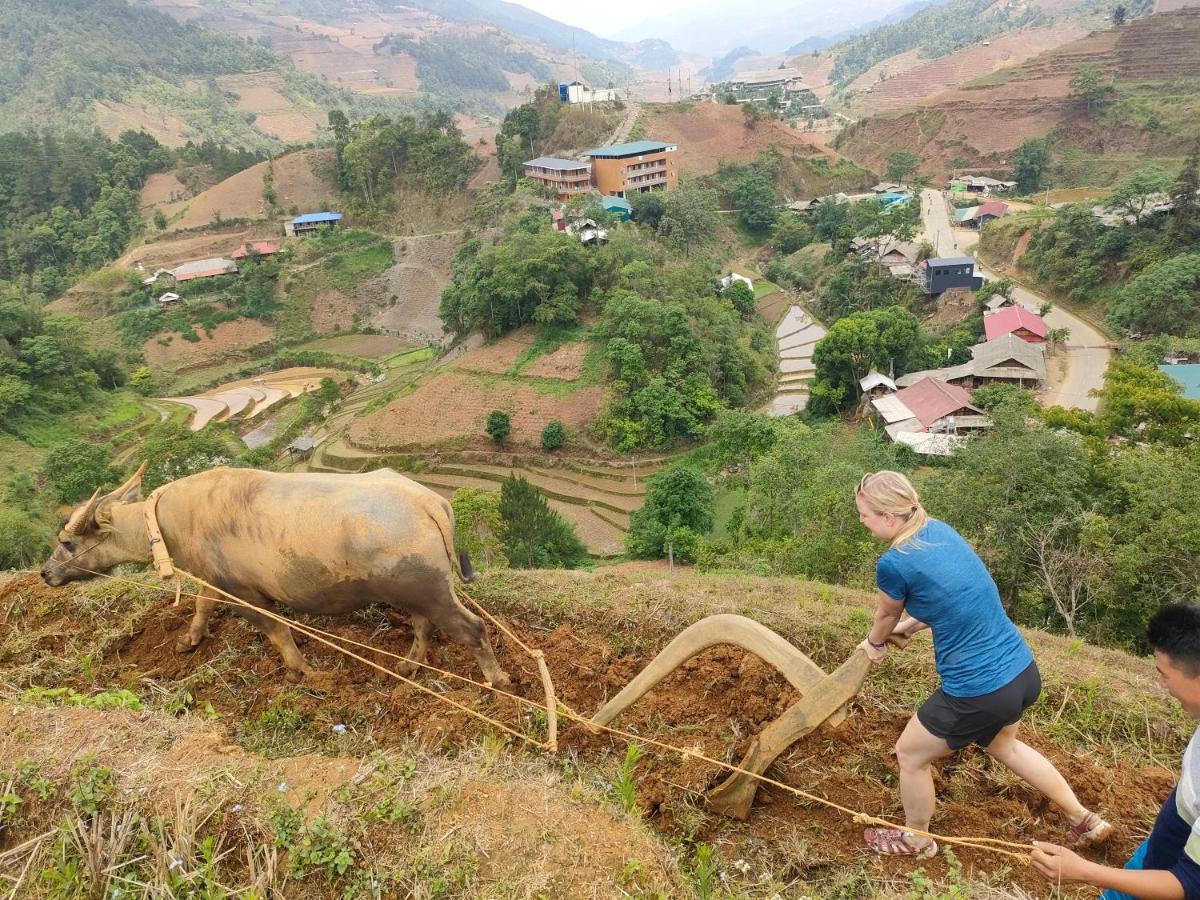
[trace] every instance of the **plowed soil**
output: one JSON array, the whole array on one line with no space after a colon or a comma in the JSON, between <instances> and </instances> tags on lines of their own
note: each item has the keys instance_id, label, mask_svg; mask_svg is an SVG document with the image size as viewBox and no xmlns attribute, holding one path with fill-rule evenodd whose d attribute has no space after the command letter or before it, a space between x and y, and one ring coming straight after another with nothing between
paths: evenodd
<instances>
[{"instance_id":1,"label":"plowed soil","mask_svg":"<svg viewBox=\"0 0 1200 900\"><path fill-rule=\"evenodd\" d=\"M550 421L557 419L569 430L582 430L597 416L604 398L604 389L600 387L583 388L563 397L541 393L533 387L513 381L490 381L451 371L439 373L423 383L411 394L397 399L383 409L352 423L348 436L351 444L362 449L398 449L452 444L458 447L486 447L490 442L483 427L491 410L502 410L510 415L511 431L508 442L515 446L539 447L541 432Z\"/></svg>"},{"instance_id":2,"label":"plowed soil","mask_svg":"<svg viewBox=\"0 0 1200 900\"><path fill-rule=\"evenodd\" d=\"M908 860L866 858L859 826L844 814L774 789L760 791L747 824L696 812L699 795L723 780L719 769L689 757L649 749L636 770L637 802L655 828L744 852L753 845L791 878L820 879L822 872L865 865L872 877L902 878L918 864ZM213 617L212 636L191 656L174 653L173 642L188 620L188 602L176 608L165 593L132 620L124 621L121 601L110 602L112 625L126 629L91 666L96 683L140 684L147 678L169 688L211 664L219 675L188 684L197 702L210 702L226 724L254 719L288 688L277 654L246 623L226 613ZM719 759L739 760L754 735L798 698L782 677L756 657L737 649L713 648L685 664L618 719L617 726ZM567 596L552 606L510 597L493 583L492 607L507 606L506 624L523 640L543 650L561 702L588 716L627 683L672 635L662 633L661 614L645 604L666 574L654 569L632 576L623 610L604 609L595 631L567 623ZM301 692L289 692L317 734L340 722L360 722L383 745L415 735L431 748L452 749L474 740L483 726L459 710L310 641L299 640L302 653L322 672ZM899 809L891 749L911 711L879 704L870 681L838 729L823 727L793 746L769 773L778 780L866 813L894 817ZM933 828L945 834L988 836L1014 841L1061 838L1066 825L1045 801L980 752L967 750L937 765L939 811ZM1122 864L1174 782L1171 772L1070 755L1036 734L1025 735L1066 773L1084 804L1114 816L1118 831L1108 846L1087 855L1110 864ZM10 670L67 652L82 629L100 626L94 601L84 622L72 619L72 590L47 589L35 575L24 575L0 587L0 605L13 611L6 628L31 632L2 662ZM409 649L409 628L387 627L381 615L323 621L335 633L399 654ZM419 678L448 698L520 728L532 725L516 718L514 704L442 675ZM1035 896L1046 896L1047 884L1029 870L998 857L965 848L957 853L966 870L1018 883ZM606 766L626 749L624 739L591 735L580 726L565 723L559 745L595 765ZM516 678L515 693L541 702L541 687L533 661L496 635L501 665ZM432 665L473 678L480 677L471 656L461 648L442 643L431 652ZM933 874L945 873L943 856L919 864ZM588 575L579 574L567 591L586 590ZM487 596L487 582L471 592Z\"/></svg>"}]
</instances>

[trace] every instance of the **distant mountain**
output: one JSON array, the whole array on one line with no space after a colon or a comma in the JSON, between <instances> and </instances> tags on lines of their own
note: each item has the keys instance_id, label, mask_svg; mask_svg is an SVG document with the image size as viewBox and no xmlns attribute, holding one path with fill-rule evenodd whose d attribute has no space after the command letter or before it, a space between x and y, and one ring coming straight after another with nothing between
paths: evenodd
<instances>
[{"instance_id":1,"label":"distant mountain","mask_svg":"<svg viewBox=\"0 0 1200 900\"><path fill-rule=\"evenodd\" d=\"M232 85L239 80L251 79L276 91L297 119L289 123L298 139L307 140L315 134L315 126L304 133L304 123L323 120L325 111L334 106L352 107L354 101L348 94L294 69L290 61L251 41L174 19L162 13L116 0L7 0L0 14L0 129L43 128L54 131L102 127L112 135L127 128L144 128L169 145L211 139L260 150L280 147L280 135L266 118L260 123L242 107Z\"/></svg>"},{"instance_id":2,"label":"distant mountain","mask_svg":"<svg viewBox=\"0 0 1200 900\"><path fill-rule=\"evenodd\" d=\"M714 83L725 81L733 74L736 62L744 57L761 55L757 50L744 46L739 46L713 62L711 66L701 70L699 74Z\"/></svg>"},{"instance_id":3,"label":"distant mountain","mask_svg":"<svg viewBox=\"0 0 1200 900\"><path fill-rule=\"evenodd\" d=\"M599 60L617 60L632 65L653 70L662 70L678 64L681 59L671 44L655 34L645 34L626 42L602 38L585 29L571 26L522 6L502 0L408 0L412 5L451 20L486 22L513 34L538 41L554 49L572 51Z\"/></svg>"},{"instance_id":4,"label":"distant mountain","mask_svg":"<svg viewBox=\"0 0 1200 900\"><path fill-rule=\"evenodd\" d=\"M841 35L852 29L873 22L909 4L912 0L810 0L801 4L793 0L765 0L752 4L737 0L703 0L683 13L677 12L653 16L618 32L613 36L627 41L656 36L688 51L720 57L739 45L756 46L765 54L778 53L808 39Z\"/></svg>"},{"instance_id":5,"label":"distant mountain","mask_svg":"<svg viewBox=\"0 0 1200 900\"><path fill-rule=\"evenodd\" d=\"M784 53L788 56L795 56L822 50L848 40L856 36L886 25L902 21L931 6L947 2L947 0L915 0L915 2L910 2L880 19L832 34L810 37L788 48Z\"/></svg>"}]
</instances>

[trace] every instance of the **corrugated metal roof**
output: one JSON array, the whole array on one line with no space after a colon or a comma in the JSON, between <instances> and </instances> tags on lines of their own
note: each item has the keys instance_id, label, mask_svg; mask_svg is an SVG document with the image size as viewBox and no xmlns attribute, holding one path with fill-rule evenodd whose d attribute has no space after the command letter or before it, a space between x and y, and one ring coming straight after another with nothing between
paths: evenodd
<instances>
[{"instance_id":1,"label":"corrugated metal roof","mask_svg":"<svg viewBox=\"0 0 1200 900\"><path fill-rule=\"evenodd\" d=\"M931 434L923 432L898 432L893 437L894 442L908 444L918 455L943 456L950 456L965 444L966 440L963 436L948 434Z\"/></svg>"},{"instance_id":2,"label":"corrugated metal roof","mask_svg":"<svg viewBox=\"0 0 1200 900\"><path fill-rule=\"evenodd\" d=\"M553 157L537 157L537 158L524 162L523 166L538 167L559 171L564 170L569 170L590 169L590 163Z\"/></svg>"},{"instance_id":3,"label":"corrugated metal roof","mask_svg":"<svg viewBox=\"0 0 1200 900\"><path fill-rule=\"evenodd\" d=\"M1019 305L1007 307L984 317L985 334L989 341L1024 328L1039 337L1045 338L1048 332L1047 326L1041 317L1029 310Z\"/></svg>"},{"instance_id":4,"label":"corrugated metal roof","mask_svg":"<svg viewBox=\"0 0 1200 900\"><path fill-rule=\"evenodd\" d=\"M932 377L928 377L891 395L909 409L925 428L941 419L962 409L968 409L978 414L983 414L982 410L972 405L970 394L964 389Z\"/></svg>"},{"instance_id":5,"label":"corrugated metal roof","mask_svg":"<svg viewBox=\"0 0 1200 900\"><path fill-rule=\"evenodd\" d=\"M647 140L641 140L587 150L584 155L591 157L613 158L657 152L670 149L674 149L674 145L659 141Z\"/></svg>"},{"instance_id":6,"label":"corrugated metal roof","mask_svg":"<svg viewBox=\"0 0 1200 900\"><path fill-rule=\"evenodd\" d=\"M210 276L222 274L229 274L237 271L236 263L230 259L219 257L192 261L175 268L172 273L177 281L185 281L193 278Z\"/></svg>"},{"instance_id":7,"label":"corrugated metal roof","mask_svg":"<svg viewBox=\"0 0 1200 900\"><path fill-rule=\"evenodd\" d=\"M896 394L889 394L871 401L873 407L888 425L915 418L914 414Z\"/></svg>"},{"instance_id":8,"label":"corrugated metal roof","mask_svg":"<svg viewBox=\"0 0 1200 900\"><path fill-rule=\"evenodd\" d=\"M974 346L972 350L976 374L985 375L987 370L1012 361L1036 374L1040 380L1046 376L1045 354L1042 345L1030 343L1022 340L1014 334L1008 333L999 337Z\"/></svg>"},{"instance_id":9,"label":"corrugated metal roof","mask_svg":"<svg viewBox=\"0 0 1200 900\"><path fill-rule=\"evenodd\" d=\"M871 371L859 381L860 387L865 393L879 386L884 386L894 391L897 388L895 382L890 378L877 371Z\"/></svg>"},{"instance_id":10,"label":"corrugated metal roof","mask_svg":"<svg viewBox=\"0 0 1200 900\"><path fill-rule=\"evenodd\" d=\"M930 267L945 267L965 265L974 265L976 259L972 256L961 256L959 257L935 258L930 258L924 261L922 265Z\"/></svg>"},{"instance_id":11,"label":"corrugated metal roof","mask_svg":"<svg viewBox=\"0 0 1200 900\"><path fill-rule=\"evenodd\" d=\"M311 224L340 221L344 215L336 212L322 211L323 212L309 213L298 216L291 221L293 225Z\"/></svg>"},{"instance_id":12,"label":"corrugated metal roof","mask_svg":"<svg viewBox=\"0 0 1200 900\"><path fill-rule=\"evenodd\" d=\"M263 255L270 255L276 253L280 248L280 242L276 241L257 241L244 244L237 249L232 255L233 260L244 258L252 254Z\"/></svg>"}]
</instances>

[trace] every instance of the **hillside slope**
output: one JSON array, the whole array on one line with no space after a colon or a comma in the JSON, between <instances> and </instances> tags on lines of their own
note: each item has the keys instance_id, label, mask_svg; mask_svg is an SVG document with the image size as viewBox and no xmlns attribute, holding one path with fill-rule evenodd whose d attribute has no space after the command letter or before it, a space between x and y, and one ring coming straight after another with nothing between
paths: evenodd
<instances>
[{"instance_id":1,"label":"hillside slope","mask_svg":"<svg viewBox=\"0 0 1200 900\"><path fill-rule=\"evenodd\" d=\"M224 141L254 149L280 147L280 140L310 139L328 107L351 102L350 96L297 71L283 58L264 47L119 0L67 0L50 4L27 0L11 0L4 8L0 40L0 120L7 130L38 128L87 130L97 123L113 136L126 128L145 129L167 145L177 146L190 139ZM295 128L269 118L284 108L309 120L307 127ZM255 103L246 97L255 88L272 92ZM259 111L269 116L263 123L255 122Z\"/></svg>"},{"instance_id":2,"label":"hillside slope","mask_svg":"<svg viewBox=\"0 0 1200 900\"><path fill-rule=\"evenodd\" d=\"M1146 16L1120 28L1097 32L964 87L944 93L916 107L881 113L846 129L838 146L844 153L864 165L879 166L890 152L906 149L921 156L923 172L936 176L945 175L954 167L978 166L1004 168L1009 154L1026 139L1053 135L1062 145L1087 155L1104 156L1110 169L1131 168L1144 159L1181 157L1200 133L1200 7ZM1070 82L1081 66L1096 66L1112 87L1110 98L1092 112L1080 98L1071 96Z\"/></svg>"},{"instance_id":3,"label":"hillside slope","mask_svg":"<svg viewBox=\"0 0 1200 900\"><path fill-rule=\"evenodd\" d=\"M562 768L575 817L595 830L576 832L585 864L579 882L549 896L579 896L606 871L626 880L661 871L666 856L639 829L650 828L681 851L701 841L714 848L714 863L729 894L891 897L918 864L933 880L954 879L955 891L930 887L927 896L1047 896L1047 884L1028 867L969 848L957 853L962 873L948 872L944 855L928 861L864 858L860 827L848 816L777 789L761 790L748 822L723 818L704 807L702 795L724 776L712 764L643 745L644 761L627 765L625 799L602 787L643 825L622 829L594 790L569 785L611 785L627 740L589 733L561 719L559 756L531 756L462 712L478 709L541 740L544 723L514 712L512 702L486 702L475 686L423 673L416 680L439 687L426 695L308 640L301 648L320 674L302 691L284 681L277 659L243 620L223 612L213 617L211 637L189 656L170 649L190 610L160 586L99 582L54 591L29 572L0 587L9 622L0 639L0 698L31 706L25 744L45 751L45 775L58 785L76 761L53 752L52 744L110 748L119 803L137 803L138 773L160 765L151 751L133 766L129 711L47 710L55 695L22 688L52 685L87 697L131 685L143 710L136 721L144 744L165 750L192 741L199 774L180 769L178 786L195 795L243 804L248 817L280 801L303 802L308 769L326 773L332 784L315 784L317 803L352 835L373 835L364 807L351 805L333 817L327 791L353 776L358 755L414 756L412 788L402 795L419 809L402 827L377 833L383 848L437 826L494 842L469 843L466 852L487 861L504 845L529 855L522 876L534 882L561 869L562 856L524 826L540 810L551 824L563 814L529 786L528 769L543 758ZM869 594L790 579L703 575L642 564L588 572L492 570L469 590L526 643L543 650L561 704L588 715L624 686L679 630L711 613L748 614L783 636L829 673L850 656L869 623ZM1090 858L1118 865L1138 842L1170 787L1188 728L1184 717L1160 689L1149 661L1026 631L1043 673L1046 694L1027 716L1026 737L1064 770L1084 803L1111 815L1118 829L1108 847L1085 851ZM843 724L805 737L781 757L772 776L853 809L894 817L900 812L891 747L916 703L935 683L928 637L873 670ZM739 648L714 646L683 666L622 715L616 726L718 759L739 759L757 733L798 698L778 672ZM975 749L938 764L938 832L1022 841L1056 837L1064 827L1058 813ZM469 820L447 818L458 792L440 798L429 775L480 758L491 761L482 771L467 765L483 798L512 798L512 804L479 802ZM390 652L405 653L411 638L408 627L356 616L323 620L320 627ZM515 693L540 703L543 694L534 663L516 646L494 632L500 663L516 677ZM495 860L481 867L459 896L527 896L502 889ZM467 650L441 641L430 662L455 674L475 676L475 664ZM214 760L203 748L219 748L239 779L221 778L212 795L194 789ZM46 807L30 802L5 823L22 838L42 832ZM303 897L340 896L341 884L307 878ZM174 794L169 783L140 796L170 808ZM665 872L655 878L671 897L692 895ZM21 758L11 738L0 742L0 763ZM381 800L379 783L367 782L368 809ZM1090 896L1067 886L1065 898ZM493 841L510 830L513 843ZM624 875L612 870L624 854ZM596 896L621 896L601 886ZM253 754L281 757L269 764Z\"/></svg>"}]
</instances>

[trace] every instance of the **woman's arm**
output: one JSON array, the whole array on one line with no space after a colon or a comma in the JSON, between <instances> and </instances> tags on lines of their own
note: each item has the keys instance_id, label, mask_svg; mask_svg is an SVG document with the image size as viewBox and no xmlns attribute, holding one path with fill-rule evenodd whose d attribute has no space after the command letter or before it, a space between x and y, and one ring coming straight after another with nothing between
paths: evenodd
<instances>
[{"instance_id":1,"label":"woman's arm","mask_svg":"<svg viewBox=\"0 0 1200 900\"><path fill-rule=\"evenodd\" d=\"M929 625L907 614L894 628L893 633L903 637L909 637L922 630L929 628Z\"/></svg>"},{"instance_id":2,"label":"woman's arm","mask_svg":"<svg viewBox=\"0 0 1200 900\"><path fill-rule=\"evenodd\" d=\"M886 653L886 640L894 631L903 614L904 602L893 598L881 590L876 593L876 605L873 624L866 639L860 646L872 661L877 662L882 660Z\"/></svg>"}]
</instances>

